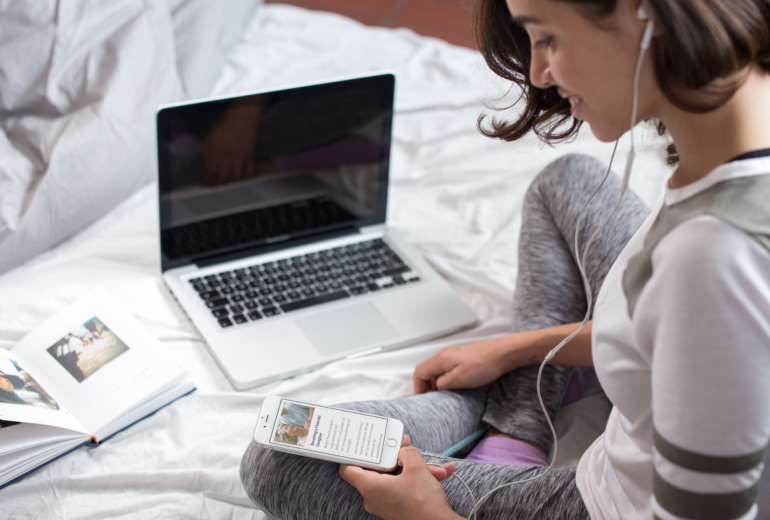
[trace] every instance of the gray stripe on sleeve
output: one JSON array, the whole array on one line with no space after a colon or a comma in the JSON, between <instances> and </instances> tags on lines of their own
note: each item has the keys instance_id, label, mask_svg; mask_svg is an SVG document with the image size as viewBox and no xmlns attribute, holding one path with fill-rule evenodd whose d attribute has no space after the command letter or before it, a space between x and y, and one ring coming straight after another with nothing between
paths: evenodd
<instances>
[{"instance_id":1,"label":"gray stripe on sleeve","mask_svg":"<svg viewBox=\"0 0 770 520\"><path fill-rule=\"evenodd\" d=\"M704 473L723 474L739 473L751 470L764 461L767 445L761 449L753 453L741 456L727 457L704 455L681 448L668 441L654 428L654 444L657 451L665 458L674 464L683 468Z\"/></svg>"},{"instance_id":2,"label":"gray stripe on sleeve","mask_svg":"<svg viewBox=\"0 0 770 520\"><path fill-rule=\"evenodd\" d=\"M684 518L700 520L734 520L746 514L752 507L756 501L759 489L759 482L744 491L724 494L703 494L686 491L674 486L663 479L655 469L653 477L653 491L658 504L672 514Z\"/></svg>"}]
</instances>

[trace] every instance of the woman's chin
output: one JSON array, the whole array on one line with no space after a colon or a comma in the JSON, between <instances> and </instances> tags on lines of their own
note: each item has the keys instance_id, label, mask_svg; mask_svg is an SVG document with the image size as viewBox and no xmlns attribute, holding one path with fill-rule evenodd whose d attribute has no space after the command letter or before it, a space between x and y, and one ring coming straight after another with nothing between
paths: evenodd
<instances>
[{"instance_id":1,"label":"woman's chin","mask_svg":"<svg viewBox=\"0 0 770 520\"><path fill-rule=\"evenodd\" d=\"M621 130L617 128L612 128L602 125L592 124L588 121L584 121L588 124L593 135L600 141L604 143L609 143L617 141L628 129Z\"/></svg>"}]
</instances>

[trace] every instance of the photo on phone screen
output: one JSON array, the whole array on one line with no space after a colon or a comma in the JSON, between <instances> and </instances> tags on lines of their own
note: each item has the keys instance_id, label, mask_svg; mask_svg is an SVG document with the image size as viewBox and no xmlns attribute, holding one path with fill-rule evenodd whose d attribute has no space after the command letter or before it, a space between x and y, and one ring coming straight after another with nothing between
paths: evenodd
<instances>
[{"instance_id":1,"label":"photo on phone screen","mask_svg":"<svg viewBox=\"0 0 770 520\"><path fill-rule=\"evenodd\" d=\"M282 399L279 414L270 442L274 444L286 444L315 452L372 463L379 463L381 459L383 443L388 421L387 419L353 412L311 405Z\"/></svg>"}]
</instances>

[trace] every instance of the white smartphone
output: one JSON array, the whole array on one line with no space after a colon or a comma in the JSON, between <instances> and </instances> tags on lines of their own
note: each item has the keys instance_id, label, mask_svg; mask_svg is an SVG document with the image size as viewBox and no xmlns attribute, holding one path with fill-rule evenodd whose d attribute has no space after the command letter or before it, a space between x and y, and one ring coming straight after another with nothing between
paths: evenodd
<instances>
[{"instance_id":1,"label":"white smartphone","mask_svg":"<svg viewBox=\"0 0 770 520\"><path fill-rule=\"evenodd\" d=\"M265 448L338 463L350 464L388 472L396 468L403 432L403 424L396 419L306 403L277 396L268 396L264 401L253 438L255 443Z\"/></svg>"}]
</instances>

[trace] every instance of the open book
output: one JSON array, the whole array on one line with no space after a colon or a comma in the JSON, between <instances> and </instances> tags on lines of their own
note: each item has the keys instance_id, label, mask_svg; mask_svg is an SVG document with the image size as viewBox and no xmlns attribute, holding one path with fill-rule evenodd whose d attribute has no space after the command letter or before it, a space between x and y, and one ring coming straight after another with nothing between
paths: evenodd
<instances>
[{"instance_id":1,"label":"open book","mask_svg":"<svg viewBox=\"0 0 770 520\"><path fill-rule=\"evenodd\" d=\"M52 318L22 339L11 351L0 349L0 487L70 451L88 443L94 445L195 389L185 368L175 361L160 342L104 292L98 290Z\"/></svg>"}]
</instances>

